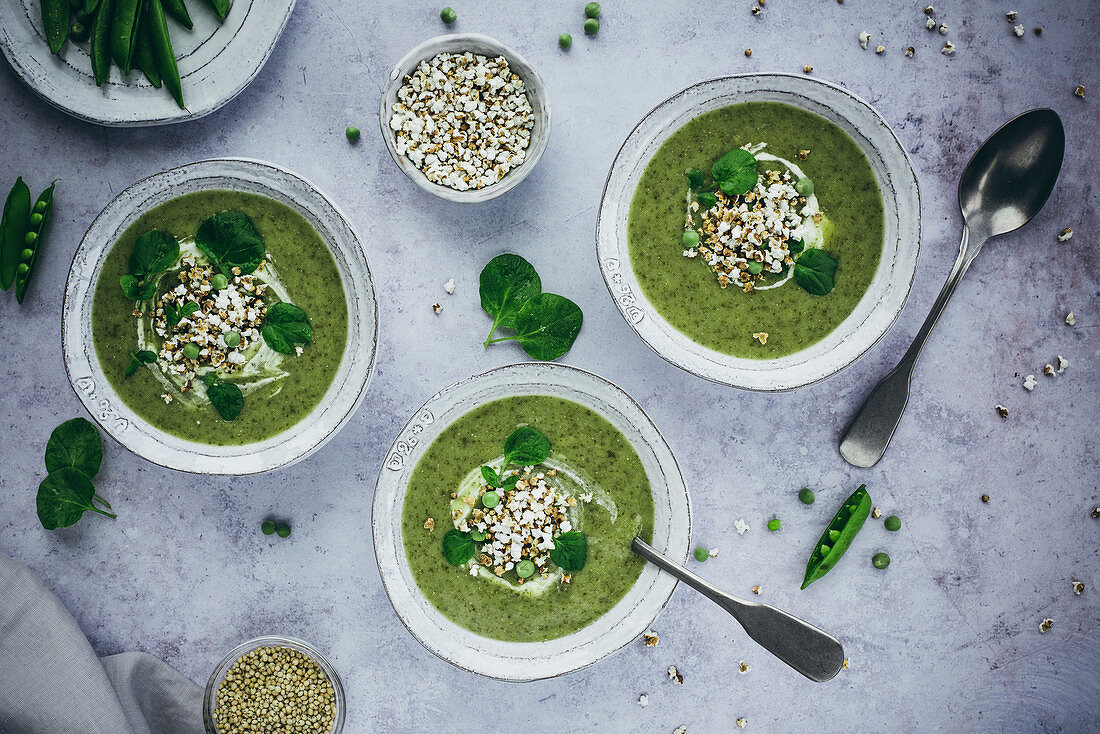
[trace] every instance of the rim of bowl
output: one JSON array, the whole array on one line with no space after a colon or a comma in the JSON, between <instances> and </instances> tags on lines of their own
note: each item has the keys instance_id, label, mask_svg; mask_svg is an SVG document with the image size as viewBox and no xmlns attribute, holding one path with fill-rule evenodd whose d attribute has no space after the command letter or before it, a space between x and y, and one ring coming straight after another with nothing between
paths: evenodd
<instances>
[{"instance_id":1,"label":"rim of bowl","mask_svg":"<svg viewBox=\"0 0 1100 734\"><path fill-rule=\"evenodd\" d=\"M455 382L432 395L416 410L398 433L384 460L388 465L406 436L415 436L426 408L453 392L496 373L505 372L544 370L548 372L572 372L586 380L590 380L624 399L630 408L637 411L654 433L658 448L662 448L670 461L667 474L675 486L668 486L670 507L681 507L684 514L683 551L660 551L678 560L686 560L690 549L692 514L690 496L676 457L660 430L641 406L628 392L612 381L595 373L574 366L551 362L523 362L496 367ZM557 677L581 670L604 660L622 650L653 624L668 604L678 584L678 579L654 566L656 576L654 584L663 583L668 589L657 591L662 597L643 627L620 643L598 653L591 659L556 670L518 676L502 675L451 659L414 628L394 603L392 586L404 577L399 574L393 578L387 577L379 544L383 529L380 524L394 525L379 504L383 495L379 490L385 476L385 465L377 481L372 507L372 532L376 563L385 591L397 617L413 637L433 655L458 668L487 678L512 682L529 682ZM599 624L613 608L575 633L543 642L511 642L485 638L464 628L437 612L447 625L497 644L536 646L565 639ZM408 564L404 551L399 518L393 533L397 540L398 571ZM429 607L434 609L414 581L408 588ZM400 514L409 481L406 477L396 502ZM478 406L472 406L446 424L444 429ZM590 405L584 406L607 420L606 416ZM616 606L633 590L633 585ZM416 470L413 462L410 471ZM523 659L523 655L512 659Z\"/></svg>"},{"instance_id":2,"label":"rim of bowl","mask_svg":"<svg viewBox=\"0 0 1100 734\"><path fill-rule=\"evenodd\" d=\"M440 198L457 203L479 203L501 196L519 185L529 174L541 158L547 147L550 135L551 111L546 86L534 67L520 54L496 39L480 33L454 33L437 36L423 41L403 56L394 66L387 77L380 99L379 122L382 136L391 157L400 170L420 188ZM499 182L483 188L460 191L429 181L422 171L405 156L397 152L389 122L392 116L391 96L395 96L407 73L418 64L439 54L470 51L484 54L484 51L468 48L473 43L493 50L493 54L505 57L511 70L524 80L530 101L538 100L538 106L532 104L535 121L525 159L519 166L509 171Z\"/></svg>"},{"instance_id":3,"label":"rim of bowl","mask_svg":"<svg viewBox=\"0 0 1100 734\"><path fill-rule=\"evenodd\" d=\"M922 220L920 189L910 156L892 128L875 108L860 96L833 82L785 72L765 72L726 75L703 80L687 86L662 100L642 116L631 129L616 154L609 169L601 195L595 233L598 265L605 284L617 308L631 328L654 353L671 364L698 377L723 385L759 392L783 392L819 382L836 374L855 363L886 335L896 322L908 299L915 277L921 242ZM605 267L606 259L603 249L601 233L605 227L610 229L616 223L604 220L604 209L612 177L627 145L635 134L650 117L672 101L697 87L745 78L771 78L792 80L817 86L842 94L867 110L886 132L905 162L905 167L899 172L907 175L906 185L911 182L915 200L912 265L900 300L876 337L856 352L841 365L825 373L772 386L746 385L729 376L718 374L688 365L679 348L672 353L658 349L638 327L641 317L636 322L627 310L634 301L642 301L647 305L650 317L661 317L638 287L636 295L628 289L622 294L630 299L630 304L620 301L612 271L618 268ZM717 359L741 359L709 349ZM670 324L669 328L680 334L683 340L695 342ZM785 357L794 356L822 342L819 341ZM750 360L761 366L766 366L774 360ZM850 137L855 137L844 131Z\"/></svg>"},{"instance_id":4,"label":"rim of bowl","mask_svg":"<svg viewBox=\"0 0 1100 734\"><path fill-rule=\"evenodd\" d=\"M346 695L338 671L318 649L306 641L297 638L277 635L265 635L242 642L230 650L215 667L206 684L203 697L203 721L207 734L220 734L213 717L216 704L216 693L226 673L239 656L259 647L285 647L299 651L311 658L322 670L333 687L336 704L336 712L333 727L328 734L340 734L344 727L346 712Z\"/></svg>"},{"instance_id":5,"label":"rim of bowl","mask_svg":"<svg viewBox=\"0 0 1100 734\"><path fill-rule=\"evenodd\" d=\"M377 292L363 245L353 225L337 204L306 178L278 164L246 157L221 157L201 160L166 169L138 180L119 192L96 216L78 245L67 276L62 307L61 329L63 362L70 386L94 422L124 448L143 459L163 468L201 475L244 476L262 473L289 466L306 458L321 448L346 426L363 401L377 360L379 324ZM257 450L247 450L302 431L303 424L324 407L340 374L339 370L318 405L300 421L283 432L254 443L223 446L187 441L159 428L139 416L121 400L108 379L98 380L95 375L98 360L91 333L79 334L83 324L73 324L74 312L70 302L77 298L80 285L77 275L78 261L93 248L105 248L108 254L120 235L140 217L129 210L123 217L123 225L108 233L113 238L101 244L89 243L89 237L99 226L110 228L103 221L130 191L158 183L157 179L217 164L256 167L296 180L328 207L348 236L348 259L357 261L366 277L358 294L353 287L355 278L342 281L346 297L357 303L364 302L362 322L371 321L368 329L361 329L362 350L367 352L361 380L356 380L350 370L339 388L349 391L355 385L357 391L327 432L323 433L298 454L286 454L281 441ZM119 436L134 422L144 425L147 439L159 450L156 456L148 455ZM295 210L317 230L307 211L271 195L277 191L268 183L253 182L267 196ZM100 258L86 295L89 320L102 262ZM74 376L74 360L88 363L91 375L83 377ZM348 358L354 319L349 304L349 334L341 362ZM226 464L236 464L250 462L242 471L226 471ZM91 381L91 391L79 389L77 383L81 378ZM318 235L337 260L332 244L318 229ZM195 190L233 190L222 185ZM182 444L169 446L165 440ZM116 421L123 425L116 431ZM228 174L213 172L211 176Z\"/></svg>"}]
</instances>

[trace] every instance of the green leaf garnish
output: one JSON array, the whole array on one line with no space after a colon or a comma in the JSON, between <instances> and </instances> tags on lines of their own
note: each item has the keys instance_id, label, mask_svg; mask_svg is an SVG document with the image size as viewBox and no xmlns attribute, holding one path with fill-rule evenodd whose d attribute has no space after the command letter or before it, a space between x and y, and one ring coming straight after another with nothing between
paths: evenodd
<instances>
[{"instance_id":1,"label":"green leaf garnish","mask_svg":"<svg viewBox=\"0 0 1100 734\"><path fill-rule=\"evenodd\" d=\"M482 308L494 319L491 330L484 343L487 349L498 327L514 328L517 315L524 304L531 298L541 293L541 281L533 266L521 256L506 253L493 258L482 270L479 281L479 291Z\"/></svg>"},{"instance_id":2,"label":"green leaf garnish","mask_svg":"<svg viewBox=\"0 0 1100 734\"><path fill-rule=\"evenodd\" d=\"M506 440L504 450L504 468L513 465L531 466L540 464L548 458L551 448L550 440L533 426L521 426L511 433Z\"/></svg>"},{"instance_id":3,"label":"green leaf garnish","mask_svg":"<svg viewBox=\"0 0 1100 734\"><path fill-rule=\"evenodd\" d=\"M90 510L112 518L117 516L97 508L92 501L96 497L94 487L88 475L73 466L66 466L50 473L40 484L36 498L37 514L43 527L50 530L73 525L81 518L84 512Z\"/></svg>"},{"instance_id":4,"label":"green leaf garnish","mask_svg":"<svg viewBox=\"0 0 1100 734\"><path fill-rule=\"evenodd\" d=\"M481 472L483 477L488 485L494 487L499 487L501 482L500 475L495 470L488 466L481 466Z\"/></svg>"},{"instance_id":5,"label":"green leaf garnish","mask_svg":"<svg viewBox=\"0 0 1100 734\"><path fill-rule=\"evenodd\" d=\"M168 323L173 327L178 325L180 321L199 310L200 304L190 301L178 306L174 303L165 300L164 305L165 317Z\"/></svg>"},{"instance_id":6,"label":"green leaf garnish","mask_svg":"<svg viewBox=\"0 0 1100 734\"><path fill-rule=\"evenodd\" d=\"M154 364L157 360L157 355L155 351L143 350L135 353L131 353L131 360L125 370L125 376L128 377L135 373L141 364Z\"/></svg>"},{"instance_id":7,"label":"green leaf garnish","mask_svg":"<svg viewBox=\"0 0 1100 734\"><path fill-rule=\"evenodd\" d=\"M787 242L789 253L792 255L797 255L805 250L805 243L803 239L788 239Z\"/></svg>"},{"instance_id":8,"label":"green leaf garnish","mask_svg":"<svg viewBox=\"0 0 1100 734\"><path fill-rule=\"evenodd\" d=\"M220 380L214 373L208 372L200 378L206 387L207 397L222 419L228 421L234 420L241 412L243 408L243 394L239 386L233 383Z\"/></svg>"},{"instance_id":9,"label":"green leaf garnish","mask_svg":"<svg viewBox=\"0 0 1100 734\"><path fill-rule=\"evenodd\" d=\"M517 340L528 355L537 360L548 361L556 359L567 353L578 336L583 320L583 313L577 305L565 297L550 293L542 293L533 297L524 304L516 318L516 336L494 338L490 343L511 340Z\"/></svg>"},{"instance_id":10,"label":"green leaf garnish","mask_svg":"<svg viewBox=\"0 0 1100 734\"><path fill-rule=\"evenodd\" d=\"M728 196L739 196L748 192L756 185L758 178L756 157L747 151L739 148L730 151L715 161L712 167L712 175L721 190Z\"/></svg>"},{"instance_id":11,"label":"green leaf garnish","mask_svg":"<svg viewBox=\"0 0 1100 734\"><path fill-rule=\"evenodd\" d=\"M698 169L691 168L686 171L686 176L690 187L692 191L700 191L704 186L706 178L706 174Z\"/></svg>"},{"instance_id":12,"label":"green leaf garnish","mask_svg":"<svg viewBox=\"0 0 1100 734\"><path fill-rule=\"evenodd\" d=\"M265 315L262 336L270 348L277 352L288 354L294 353L295 347L308 345L312 338L312 328L308 318L304 311L296 305L285 302L279 302L268 308Z\"/></svg>"},{"instance_id":13,"label":"green leaf garnish","mask_svg":"<svg viewBox=\"0 0 1100 734\"><path fill-rule=\"evenodd\" d=\"M586 536L580 531L569 531L558 536L553 540L555 547L549 553L550 559L564 571L570 573L582 570L586 562L587 550L587 543Z\"/></svg>"},{"instance_id":14,"label":"green leaf garnish","mask_svg":"<svg viewBox=\"0 0 1100 734\"><path fill-rule=\"evenodd\" d=\"M144 301L153 297L156 292L156 284L152 282L143 283L133 275L127 274L120 277L120 286L126 298L135 301Z\"/></svg>"},{"instance_id":15,"label":"green leaf garnish","mask_svg":"<svg viewBox=\"0 0 1100 734\"><path fill-rule=\"evenodd\" d=\"M814 295L826 295L834 288L834 276L837 266L837 261L822 250L813 248L805 251L796 259L793 274L796 283L808 292Z\"/></svg>"},{"instance_id":16,"label":"green leaf garnish","mask_svg":"<svg viewBox=\"0 0 1100 734\"><path fill-rule=\"evenodd\" d=\"M467 563L476 554L476 547L469 535L456 529L452 529L444 535L442 543L445 558L450 564L458 566Z\"/></svg>"},{"instance_id":17,"label":"green leaf garnish","mask_svg":"<svg viewBox=\"0 0 1100 734\"><path fill-rule=\"evenodd\" d=\"M697 194L696 198L701 208L705 210L714 207L717 203L717 196L711 192L704 191Z\"/></svg>"},{"instance_id":18,"label":"green leaf garnish","mask_svg":"<svg viewBox=\"0 0 1100 734\"><path fill-rule=\"evenodd\" d=\"M78 417L62 423L54 429L47 443L45 451L45 463L48 473L69 467L79 470L90 479L98 473L102 460L102 442L98 430L86 419Z\"/></svg>"},{"instance_id":19,"label":"green leaf garnish","mask_svg":"<svg viewBox=\"0 0 1100 734\"><path fill-rule=\"evenodd\" d=\"M266 250L263 239L248 215L237 211L223 211L208 218L200 226L195 236L195 243L199 250L226 276L237 275L231 271L235 267L240 269L240 274L250 274L264 261Z\"/></svg>"},{"instance_id":20,"label":"green leaf garnish","mask_svg":"<svg viewBox=\"0 0 1100 734\"><path fill-rule=\"evenodd\" d=\"M151 230L137 238L129 259L129 269L131 274L139 279L146 279L164 272L171 268L175 264L180 252L179 243L173 235L159 230Z\"/></svg>"}]
</instances>

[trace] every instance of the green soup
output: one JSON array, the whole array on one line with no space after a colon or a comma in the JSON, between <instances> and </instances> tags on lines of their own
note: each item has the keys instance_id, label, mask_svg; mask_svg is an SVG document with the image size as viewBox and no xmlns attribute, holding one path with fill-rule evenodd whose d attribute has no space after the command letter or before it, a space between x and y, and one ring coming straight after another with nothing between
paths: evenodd
<instances>
[{"instance_id":1,"label":"green soup","mask_svg":"<svg viewBox=\"0 0 1100 734\"><path fill-rule=\"evenodd\" d=\"M654 509L649 482L640 459L625 437L604 418L579 404L547 395L504 398L479 407L454 422L432 443L412 473L405 495L402 518L402 534L407 557L415 582L428 600L446 617L480 635L506 641L541 641L560 637L584 628L611 609L636 582L645 564L629 550L633 536L639 535L648 541L652 537ZM442 536L454 526L451 516L451 497L471 470L500 456L504 440L519 425L532 425L549 438L552 448L548 462L568 466L587 488L609 497L617 512L614 522L606 506L593 502L581 504L580 527L588 541L588 557L583 569L572 574L569 583L555 583L539 595L527 595L485 579L469 575L466 568L449 565L442 552ZM427 519L434 520L434 529L425 528Z\"/></svg>"},{"instance_id":2,"label":"green soup","mask_svg":"<svg viewBox=\"0 0 1100 734\"><path fill-rule=\"evenodd\" d=\"M92 313L93 342L101 367L117 394L129 408L158 429L192 441L215 445L231 445L257 442L289 429L308 415L321 400L333 380L341 362L347 338L348 319L344 291L335 261L321 237L303 217L283 204L263 196L238 192L215 190L184 195L149 210L124 232L105 260L96 285ZM178 401L165 403L160 396L166 391L151 369L143 367L127 378L124 373L138 344L133 302L124 297L118 278L128 273L128 261L137 237L152 229L164 230L181 240L192 238L203 220L223 210L243 211L253 220L291 301L307 313L313 329L312 340L300 356L288 355L281 365L287 376L246 395L242 412L232 421L222 420L210 404L191 405Z\"/></svg>"},{"instance_id":3,"label":"green soup","mask_svg":"<svg viewBox=\"0 0 1100 734\"><path fill-rule=\"evenodd\" d=\"M852 312L874 278L882 250L884 229L882 197L872 170L856 143L840 128L819 116L786 104L755 102L729 106L699 115L670 136L647 165L635 191L628 216L628 247L633 271L646 298L663 318L698 344L737 357L769 359L787 355L810 346L830 333ZM709 171L714 161L732 148L766 142L765 152L796 163L814 183L823 219L824 250L838 261L833 292L823 296L812 295L791 282L777 288L746 293L736 287L721 288L705 261L684 257L681 241L685 218L686 168ZM769 336L765 345L753 338L755 332L766 332ZM810 150L805 161L797 157L800 150Z\"/></svg>"}]
</instances>

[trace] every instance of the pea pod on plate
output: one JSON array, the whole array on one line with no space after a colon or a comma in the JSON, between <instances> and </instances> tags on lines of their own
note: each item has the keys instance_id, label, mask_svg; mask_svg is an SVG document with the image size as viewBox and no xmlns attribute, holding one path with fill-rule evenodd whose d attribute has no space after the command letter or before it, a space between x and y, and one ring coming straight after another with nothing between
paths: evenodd
<instances>
[{"instance_id":1,"label":"pea pod on plate","mask_svg":"<svg viewBox=\"0 0 1100 734\"><path fill-rule=\"evenodd\" d=\"M138 36L133 62L134 66L142 72L154 87L159 89L162 85L162 80L156 60L154 56L150 40L150 32L148 26L148 20L152 13L146 13L143 24Z\"/></svg>"},{"instance_id":2,"label":"pea pod on plate","mask_svg":"<svg viewBox=\"0 0 1100 734\"><path fill-rule=\"evenodd\" d=\"M166 14L189 30L193 29L193 24L185 4L184 0L163 0L163 6Z\"/></svg>"},{"instance_id":3,"label":"pea pod on plate","mask_svg":"<svg viewBox=\"0 0 1100 734\"><path fill-rule=\"evenodd\" d=\"M29 216L27 233L24 239L24 247L21 252L20 262L17 268L15 280L15 293L18 303L23 303L27 287L33 275L43 245L45 230L52 212L55 182L48 187L38 198Z\"/></svg>"},{"instance_id":4,"label":"pea pod on plate","mask_svg":"<svg viewBox=\"0 0 1100 734\"><path fill-rule=\"evenodd\" d=\"M52 53L57 54L61 51L68 36L70 15L70 5L69 0L41 0L41 13L44 30L47 42Z\"/></svg>"},{"instance_id":5,"label":"pea pod on plate","mask_svg":"<svg viewBox=\"0 0 1100 734\"><path fill-rule=\"evenodd\" d=\"M165 86L181 108L185 107L183 98L181 81L167 26L166 18L161 0L149 0L147 26L150 44L160 75Z\"/></svg>"},{"instance_id":6,"label":"pea pod on plate","mask_svg":"<svg viewBox=\"0 0 1100 734\"><path fill-rule=\"evenodd\" d=\"M840 560L863 525L871 511L871 499L864 483L844 502L820 537L808 561L805 576L801 588L805 589L809 584L824 576Z\"/></svg>"},{"instance_id":7,"label":"pea pod on plate","mask_svg":"<svg viewBox=\"0 0 1100 734\"><path fill-rule=\"evenodd\" d=\"M116 0L112 20L110 37L112 56L124 75L129 75L132 68L132 62L140 24L143 3L139 0Z\"/></svg>"},{"instance_id":8,"label":"pea pod on plate","mask_svg":"<svg viewBox=\"0 0 1100 734\"><path fill-rule=\"evenodd\" d=\"M224 21L230 9L231 4L231 0L206 0L207 4L214 12L220 21Z\"/></svg>"},{"instance_id":9,"label":"pea pod on plate","mask_svg":"<svg viewBox=\"0 0 1100 734\"><path fill-rule=\"evenodd\" d=\"M96 85L100 86L108 80L111 66L110 37L113 14L113 0L99 0L98 7L93 21L91 34L90 53L91 64Z\"/></svg>"},{"instance_id":10,"label":"pea pod on plate","mask_svg":"<svg viewBox=\"0 0 1100 734\"><path fill-rule=\"evenodd\" d=\"M30 205L30 193L26 184L20 176L7 196L0 225L0 289L8 290L15 278L29 225Z\"/></svg>"},{"instance_id":11,"label":"pea pod on plate","mask_svg":"<svg viewBox=\"0 0 1100 734\"><path fill-rule=\"evenodd\" d=\"M94 14L100 4L100 0L84 0L83 7L83 11L85 15L90 16Z\"/></svg>"}]
</instances>

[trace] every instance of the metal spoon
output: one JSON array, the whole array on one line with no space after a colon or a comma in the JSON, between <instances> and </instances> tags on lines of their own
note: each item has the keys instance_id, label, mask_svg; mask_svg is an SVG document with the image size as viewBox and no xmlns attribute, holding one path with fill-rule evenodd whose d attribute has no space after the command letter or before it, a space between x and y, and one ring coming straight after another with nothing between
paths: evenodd
<instances>
[{"instance_id":1,"label":"metal spoon","mask_svg":"<svg viewBox=\"0 0 1100 734\"><path fill-rule=\"evenodd\" d=\"M736 618L751 638L803 675L817 682L827 681L835 676L843 666L844 653L840 642L829 634L787 613L768 605L739 599L721 590L658 552L640 538L634 537L631 549L637 554L701 593L716 603Z\"/></svg>"},{"instance_id":2,"label":"metal spoon","mask_svg":"<svg viewBox=\"0 0 1100 734\"><path fill-rule=\"evenodd\" d=\"M1062 163L1065 145L1064 129L1057 114L1049 109L1035 109L1015 117L993 133L970 159L959 182L958 199L964 222L963 234L957 259L929 314L910 347L895 368L872 390L842 436L838 449L846 461L858 467L871 467L881 459L900 421L908 400L912 373L932 330L959 282L982 247L990 238L1012 232L1025 225L1043 207L1053 188Z\"/></svg>"}]
</instances>

